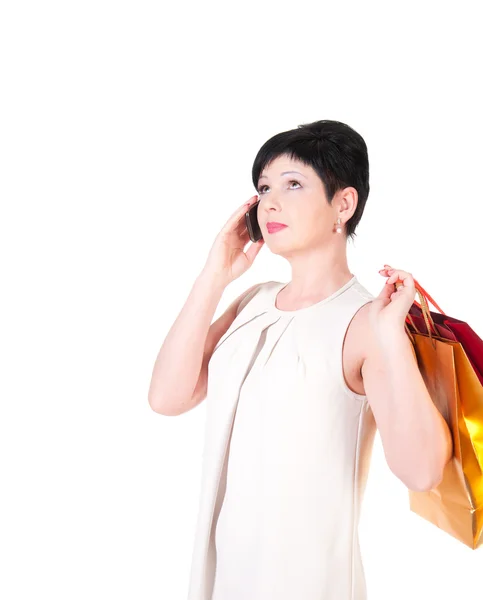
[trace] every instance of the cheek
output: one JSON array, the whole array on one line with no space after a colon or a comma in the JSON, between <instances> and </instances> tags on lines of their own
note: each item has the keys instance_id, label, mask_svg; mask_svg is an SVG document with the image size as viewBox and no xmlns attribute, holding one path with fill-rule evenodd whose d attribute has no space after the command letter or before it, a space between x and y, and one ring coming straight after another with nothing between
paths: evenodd
<instances>
[{"instance_id":1,"label":"cheek","mask_svg":"<svg viewBox=\"0 0 483 600\"><path fill-rule=\"evenodd\" d=\"M326 211L321 210L320 206L315 206L304 214L303 219L306 230L312 232L320 234L321 230L325 229L327 227L329 218L330 218Z\"/></svg>"},{"instance_id":2,"label":"cheek","mask_svg":"<svg viewBox=\"0 0 483 600\"><path fill-rule=\"evenodd\" d=\"M332 216L323 211L317 210L319 211L314 211L310 218L305 222L304 227L305 232L304 234L304 238L316 242L330 237L335 226L332 222Z\"/></svg>"}]
</instances>

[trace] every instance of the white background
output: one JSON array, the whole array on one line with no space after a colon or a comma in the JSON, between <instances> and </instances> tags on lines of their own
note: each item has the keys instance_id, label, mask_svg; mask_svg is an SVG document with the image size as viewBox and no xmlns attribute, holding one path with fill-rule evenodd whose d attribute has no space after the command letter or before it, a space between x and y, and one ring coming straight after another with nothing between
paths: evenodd
<instances>
[{"instance_id":1,"label":"white background","mask_svg":"<svg viewBox=\"0 0 483 600\"><path fill-rule=\"evenodd\" d=\"M447 314L466 320L483 337L481 305L482 148L481 35L475 2L348 3L339 2L171 3L137 1L25 2L3 1L0 13L0 125L2 300L0 454L0 598L7 600L34 598L179 600L186 599L198 504L205 404L175 419L152 412L146 398L155 357L205 261L216 234L235 209L252 196L251 165L260 146L274 134L320 118L345 121L364 136L370 153L371 191L355 243L348 246L349 268L372 293L378 294L385 280L377 272L386 263L411 272ZM473 551L409 510L406 487L387 468L378 433L360 523L361 544L370 600L476 597L480 594L483 550ZM242 291L260 280L290 281L290 266L264 246L250 271L227 287L214 318Z\"/></svg>"}]
</instances>

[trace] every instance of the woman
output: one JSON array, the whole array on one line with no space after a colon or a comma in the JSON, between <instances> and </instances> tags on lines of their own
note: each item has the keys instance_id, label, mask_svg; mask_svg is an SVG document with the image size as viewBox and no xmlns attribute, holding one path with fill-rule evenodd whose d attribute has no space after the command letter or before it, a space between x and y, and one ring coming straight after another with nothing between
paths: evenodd
<instances>
[{"instance_id":1,"label":"woman","mask_svg":"<svg viewBox=\"0 0 483 600\"><path fill-rule=\"evenodd\" d=\"M383 269L380 274L391 277L377 301L349 270L345 248L362 217L369 192L369 168L366 144L358 133L342 122L323 120L275 135L262 146L253 163L252 178L260 199L256 215L264 238L243 251L249 239L243 216L258 197L236 210L216 238L205 266L158 356L150 390L150 403L155 411L168 415L182 414L208 397L200 504L192 561L189 600L366 600L366 586L357 529L376 428L374 413L367 398L362 369L373 337L371 328L384 307L396 300L401 325L415 294L412 277L406 272ZM289 283L270 281L254 285L235 300L218 320L209 325L225 287L249 268L265 242L272 252L289 260L293 276ZM382 421L386 391L377 380L381 372L373 368L372 387ZM413 360L408 341L393 340L404 360ZM396 293L393 282L403 278L404 286ZM408 377L416 382L417 365ZM427 419L437 420L430 408Z\"/></svg>"}]
</instances>

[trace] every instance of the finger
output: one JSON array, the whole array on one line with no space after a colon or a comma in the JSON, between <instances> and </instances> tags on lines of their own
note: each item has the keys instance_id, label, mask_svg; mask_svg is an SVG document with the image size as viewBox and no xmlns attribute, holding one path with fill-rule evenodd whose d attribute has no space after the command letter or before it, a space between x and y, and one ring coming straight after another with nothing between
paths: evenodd
<instances>
[{"instance_id":1,"label":"finger","mask_svg":"<svg viewBox=\"0 0 483 600\"><path fill-rule=\"evenodd\" d=\"M406 272L401 270L400 270L391 269L387 271L388 275L388 280L395 281L400 277L402 278L410 274Z\"/></svg>"},{"instance_id":2,"label":"finger","mask_svg":"<svg viewBox=\"0 0 483 600\"><path fill-rule=\"evenodd\" d=\"M249 233L246 227L245 228L243 232L239 234L239 237L241 245L242 248L246 248L245 247L251 240Z\"/></svg>"},{"instance_id":3,"label":"finger","mask_svg":"<svg viewBox=\"0 0 483 600\"><path fill-rule=\"evenodd\" d=\"M223 229L230 229L239 223L242 218L246 212L248 212L250 206L254 197L250 201L245 203L236 209L229 218L225 224Z\"/></svg>"},{"instance_id":4,"label":"finger","mask_svg":"<svg viewBox=\"0 0 483 600\"><path fill-rule=\"evenodd\" d=\"M386 284L392 285L400 281L406 287L414 286L414 280L411 274L407 272L403 271L394 271L389 277Z\"/></svg>"},{"instance_id":5,"label":"finger","mask_svg":"<svg viewBox=\"0 0 483 600\"><path fill-rule=\"evenodd\" d=\"M260 240L254 243L253 242L247 251L246 250L246 255L248 260L250 264L253 263L254 260L257 255L260 251L264 244L264 240L262 237Z\"/></svg>"},{"instance_id":6,"label":"finger","mask_svg":"<svg viewBox=\"0 0 483 600\"><path fill-rule=\"evenodd\" d=\"M383 274L387 274L396 269L392 269L390 266L386 265L385 265L383 269L379 270L379 273Z\"/></svg>"},{"instance_id":7,"label":"finger","mask_svg":"<svg viewBox=\"0 0 483 600\"><path fill-rule=\"evenodd\" d=\"M401 289L397 289L393 284L385 285L382 289L378 297L384 299L391 301L396 297L402 295L402 289L404 289L403 283L401 285Z\"/></svg>"},{"instance_id":8,"label":"finger","mask_svg":"<svg viewBox=\"0 0 483 600\"><path fill-rule=\"evenodd\" d=\"M380 292L379 297L380 298L385 298L389 300L391 296L395 289L394 285L388 285L386 281L386 283Z\"/></svg>"}]
</instances>

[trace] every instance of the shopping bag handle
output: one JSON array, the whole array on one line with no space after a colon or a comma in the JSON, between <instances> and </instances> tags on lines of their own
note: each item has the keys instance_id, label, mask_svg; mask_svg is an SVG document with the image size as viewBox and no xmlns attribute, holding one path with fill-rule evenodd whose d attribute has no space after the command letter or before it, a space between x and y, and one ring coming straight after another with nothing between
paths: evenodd
<instances>
[{"instance_id":1,"label":"shopping bag handle","mask_svg":"<svg viewBox=\"0 0 483 600\"><path fill-rule=\"evenodd\" d=\"M431 327L434 331L436 336L440 337L430 313L428 302L428 299L438 311L439 310L441 314L446 315L429 294L419 283L416 279L414 279L416 291L420 299L420 304L415 299L414 302L421 310L433 348L436 349L436 345L431 332ZM408 328L407 321L409 321L417 333L420 333L411 316L408 312L405 322L405 329L414 346L415 344L415 340L413 334ZM399 281L395 283L397 289L404 283Z\"/></svg>"},{"instance_id":2,"label":"shopping bag handle","mask_svg":"<svg viewBox=\"0 0 483 600\"><path fill-rule=\"evenodd\" d=\"M419 283L415 278L414 280L416 289L425 297L427 303L428 299L434 307L442 314L446 316L446 313L440 308L429 294ZM418 305L420 309L422 307ZM419 304L416 302L415 300L416 304Z\"/></svg>"}]
</instances>

